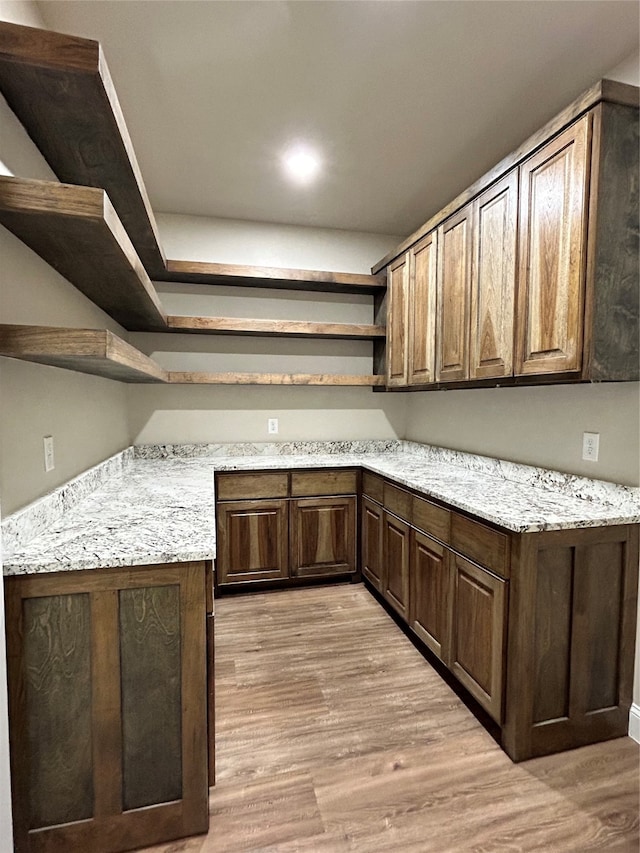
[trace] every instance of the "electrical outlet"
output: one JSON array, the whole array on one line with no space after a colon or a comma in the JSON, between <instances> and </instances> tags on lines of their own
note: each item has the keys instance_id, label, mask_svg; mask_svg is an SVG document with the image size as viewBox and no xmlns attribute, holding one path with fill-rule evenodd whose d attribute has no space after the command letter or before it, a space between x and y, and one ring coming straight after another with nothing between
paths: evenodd
<instances>
[{"instance_id":1,"label":"electrical outlet","mask_svg":"<svg viewBox=\"0 0 640 853\"><path fill-rule=\"evenodd\" d=\"M49 472L55 469L53 436L46 436L43 438L44 452L44 464L45 472Z\"/></svg>"},{"instance_id":2,"label":"electrical outlet","mask_svg":"<svg viewBox=\"0 0 640 853\"><path fill-rule=\"evenodd\" d=\"M278 419L276 418L268 418L268 434L277 434L279 430Z\"/></svg>"},{"instance_id":3,"label":"electrical outlet","mask_svg":"<svg viewBox=\"0 0 640 853\"><path fill-rule=\"evenodd\" d=\"M583 432L582 459L588 461L598 461L599 449L599 433Z\"/></svg>"}]
</instances>

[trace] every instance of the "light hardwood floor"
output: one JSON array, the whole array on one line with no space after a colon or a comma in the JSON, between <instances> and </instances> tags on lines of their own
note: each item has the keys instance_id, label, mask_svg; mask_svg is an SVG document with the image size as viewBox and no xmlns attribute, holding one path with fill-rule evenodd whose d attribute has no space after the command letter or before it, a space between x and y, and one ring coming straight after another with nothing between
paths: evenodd
<instances>
[{"instance_id":1,"label":"light hardwood floor","mask_svg":"<svg viewBox=\"0 0 640 853\"><path fill-rule=\"evenodd\" d=\"M638 747L629 737L514 765L362 585L343 585L222 598L216 602L217 782L210 795L211 825L208 835L149 848L147 853L233 853L240 851L398 853L445 853L449 851L574 853L600 850L635 853L639 850Z\"/></svg>"}]
</instances>

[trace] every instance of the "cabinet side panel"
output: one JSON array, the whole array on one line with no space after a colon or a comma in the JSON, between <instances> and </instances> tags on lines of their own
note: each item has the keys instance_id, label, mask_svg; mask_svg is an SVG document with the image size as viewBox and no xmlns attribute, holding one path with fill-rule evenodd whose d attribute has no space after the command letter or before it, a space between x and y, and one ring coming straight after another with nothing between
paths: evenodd
<instances>
[{"instance_id":1,"label":"cabinet side panel","mask_svg":"<svg viewBox=\"0 0 640 853\"><path fill-rule=\"evenodd\" d=\"M533 724L547 720L567 717L569 713L570 646L571 631L573 548L550 548L539 551L535 612L535 638L534 642L535 680L533 698Z\"/></svg>"},{"instance_id":2,"label":"cabinet side panel","mask_svg":"<svg viewBox=\"0 0 640 853\"><path fill-rule=\"evenodd\" d=\"M595 381L638 380L640 376L639 343L639 303L640 295L638 258L640 243L638 223L639 211L639 114L637 109L608 103L602 103L601 145L597 194L597 211L595 257L590 273L590 283L593 289L592 365L590 378Z\"/></svg>"},{"instance_id":3,"label":"cabinet side panel","mask_svg":"<svg viewBox=\"0 0 640 853\"><path fill-rule=\"evenodd\" d=\"M624 557L623 542L598 544L585 549L584 560L581 570L576 576L576 606L583 615L587 636L585 668L589 674L585 699L587 713L601 709L616 706L618 701L620 638Z\"/></svg>"},{"instance_id":4,"label":"cabinet side panel","mask_svg":"<svg viewBox=\"0 0 640 853\"><path fill-rule=\"evenodd\" d=\"M27 726L30 764L29 785L29 824L32 829L91 818L93 812L93 780L91 722L90 598L87 593L26 599L23 603Z\"/></svg>"},{"instance_id":5,"label":"cabinet side panel","mask_svg":"<svg viewBox=\"0 0 640 853\"><path fill-rule=\"evenodd\" d=\"M181 668L180 615L180 589L177 585L120 590L119 595L122 698L123 770L123 803L126 810L148 805L182 799Z\"/></svg>"}]
</instances>

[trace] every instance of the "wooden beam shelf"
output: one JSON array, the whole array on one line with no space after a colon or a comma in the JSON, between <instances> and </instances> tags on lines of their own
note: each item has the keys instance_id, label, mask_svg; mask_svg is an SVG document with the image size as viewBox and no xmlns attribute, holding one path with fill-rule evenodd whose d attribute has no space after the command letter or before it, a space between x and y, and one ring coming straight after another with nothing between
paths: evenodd
<instances>
[{"instance_id":1,"label":"wooden beam shelf","mask_svg":"<svg viewBox=\"0 0 640 853\"><path fill-rule=\"evenodd\" d=\"M167 316L167 329L177 332L253 336L271 336L301 338L355 339L368 340L378 340L387 336L385 327L375 325L262 319L249 319L213 317Z\"/></svg>"},{"instance_id":2,"label":"wooden beam shelf","mask_svg":"<svg viewBox=\"0 0 640 853\"><path fill-rule=\"evenodd\" d=\"M59 179L63 182L101 188L107 192L145 267L151 275L162 274L166 266L155 220L123 115L100 44L94 40L3 22L0 26L0 90Z\"/></svg>"},{"instance_id":3,"label":"wooden beam shelf","mask_svg":"<svg viewBox=\"0 0 640 853\"><path fill-rule=\"evenodd\" d=\"M168 375L170 384L254 385L296 385L319 386L384 386L384 376L370 375L297 374L230 373L178 372L172 370Z\"/></svg>"},{"instance_id":4,"label":"wooden beam shelf","mask_svg":"<svg viewBox=\"0 0 640 853\"><path fill-rule=\"evenodd\" d=\"M0 176L0 222L125 328L132 330L158 330L166 328L165 315L156 291L106 193L95 188Z\"/></svg>"},{"instance_id":5,"label":"wooden beam shelf","mask_svg":"<svg viewBox=\"0 0 640 853\"><path fill-rule=\"evenodd\" d=\"M107 330L82 329L0 324L0 355L100 376L130 383L163 383L168 381L166 371L150 358Z\"/></svg>"},{"instance_id":6,"label":"wooden beam shelf","mask_svg":"<svg viewBox=\"0 0 640 853\"><path fill-rule=\"evenodd\" d=\"M276 268L173 260L166 260L166 273L153 277L157 280L208 285L227 285L258 288L285 289L304 292L310 291L375 294L386 290L386 276L297 269Z\"/></svg>"}]
</instances>

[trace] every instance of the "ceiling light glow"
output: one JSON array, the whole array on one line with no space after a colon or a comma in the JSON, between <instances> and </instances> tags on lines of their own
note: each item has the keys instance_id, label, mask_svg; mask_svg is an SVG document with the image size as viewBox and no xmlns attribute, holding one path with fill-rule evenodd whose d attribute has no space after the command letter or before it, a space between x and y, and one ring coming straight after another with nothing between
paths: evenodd
<instances>
[{"instance_id":1,"label":"ceiling light glow","mask_svg":"<svg viewBox=\"0 0 640 853\"><path fill-rule=\"evenodd\" d=\"M321 161L319 157L311 148L301 145L297 145L286 152L283 158L283 163L286 173L291 179L300 184L307 184L313 181L319 174L321 165Z\"/></svg>"}]
</instances>

